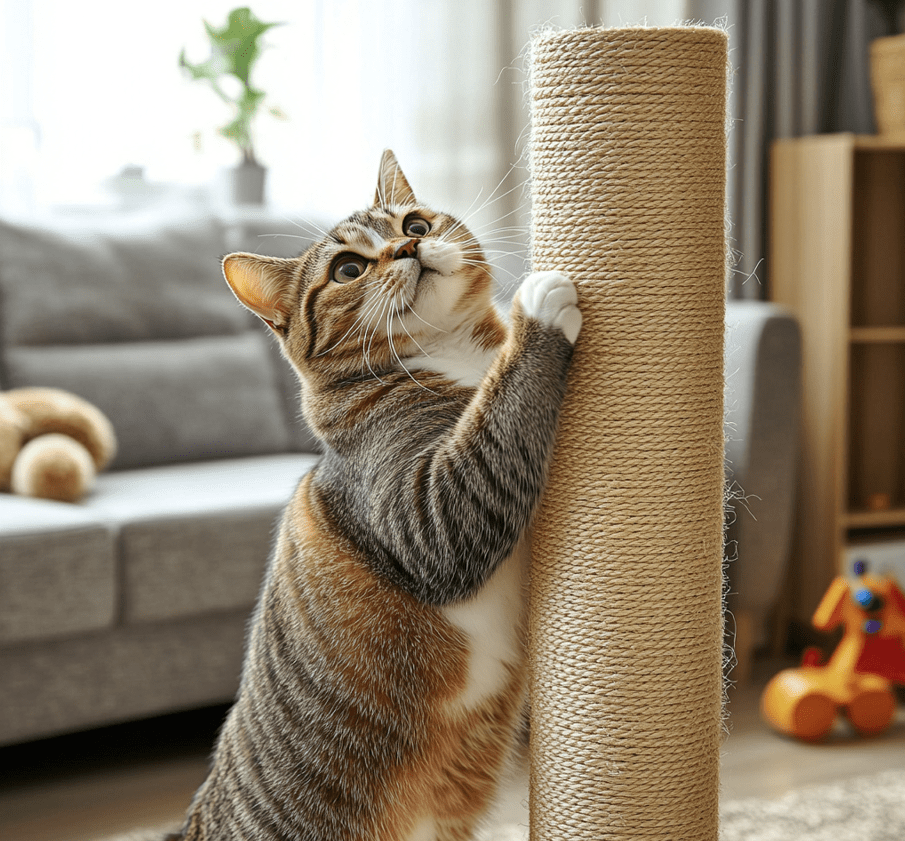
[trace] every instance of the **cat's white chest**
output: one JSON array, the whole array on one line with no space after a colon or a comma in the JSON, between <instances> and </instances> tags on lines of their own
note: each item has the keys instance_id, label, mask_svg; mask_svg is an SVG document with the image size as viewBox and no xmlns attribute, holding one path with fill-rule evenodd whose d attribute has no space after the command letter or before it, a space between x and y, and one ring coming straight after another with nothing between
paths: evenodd
<instances>
[{"instance_id":1,"label":"cat's white chest","mask_svg":"<svg viewBox=\"0 0 905 841\"><path fill-rule=\"evenodd\" d=\"M457 337L453 335L432 343L424 348L424 353L406 359L405 366L411 370L429 370L440 374L464 386L477 387L480 383L497 353L495 349L487 351L477 348L470 339L465 337Z\"/></svg>"},{"instance_id":2,"label":"cat's white chest","mask_svg":"<svg viewBox=\"0 0 905 841\"><path fill-rule=\"evenodd\" d=\"M524 655L522 627L524 621L525 599L524 583L530 551L529 539L524 536L513 552L497 569L493 575L472 599L441 608L445 618L466 635L469 651L467 683L464 692L457 696L456 703L469 709L502 691L512 674L510 668L519 668Z\"/></svg>"}]
</instances>

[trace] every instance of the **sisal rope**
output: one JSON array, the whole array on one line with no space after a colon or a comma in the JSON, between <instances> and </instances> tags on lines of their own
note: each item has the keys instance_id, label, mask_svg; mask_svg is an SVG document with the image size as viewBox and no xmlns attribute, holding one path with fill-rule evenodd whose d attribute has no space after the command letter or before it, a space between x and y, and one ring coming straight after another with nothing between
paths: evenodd
<instances>
[{"instance_id":1,"label":"sisal rope","mask_svg":"<svg viewBox=\"0 0 905 841\"><path fill-rule=\"evenodd\" d=\"M533 252L534 270L564 270L577 282L584 323L576 348L554 461L534 532L529 625L532 705L530 827L533 841L594 839L716 839L718 834L718 768L722 723L722 594L724 225L727 40L723 31L706 28L547 31L533 40L531 57Z\"/></svg>"}]
</instances>

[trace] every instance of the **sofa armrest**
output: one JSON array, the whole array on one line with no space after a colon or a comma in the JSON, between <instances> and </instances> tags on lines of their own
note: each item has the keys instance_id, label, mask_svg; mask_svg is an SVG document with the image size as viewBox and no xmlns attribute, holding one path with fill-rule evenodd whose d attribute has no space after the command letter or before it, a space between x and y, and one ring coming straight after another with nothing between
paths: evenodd
<instances>
[{"instance_id":1,"label":"sofa armrest","mask_svg":"<svg viewBox=\"0 0 905 841\"><path fill-rule=\"evenodd\" d=\"M731 302L727 305L725 375L726 474L731 497L727 519L727 554L729 558L730 606L751 621L752 646L764 643L766 617L777 600L788 561L794 517L798 451L801 347L799 326L794 316L787 310L770 302Z\"/></svg>"}]
</instances>

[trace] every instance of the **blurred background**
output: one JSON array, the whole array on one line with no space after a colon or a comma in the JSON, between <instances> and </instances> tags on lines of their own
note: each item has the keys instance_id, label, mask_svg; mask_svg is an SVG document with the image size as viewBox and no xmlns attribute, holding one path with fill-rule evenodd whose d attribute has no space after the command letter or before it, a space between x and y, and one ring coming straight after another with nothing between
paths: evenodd
<instances>
[{"instance_id":1,"label":"blurred background","mask_svg":"<svg viewBox=\"0 0 905 841\"><path fill-rule=\"evenodd\" d=\"M543 26L670 24L683 21L718 22L729 29L733 72L730 186L735 249L739 252L735 296L765 297L766 280L762 270L766 148L773 137L836 131L874 132L867 56L870 39L902 29L902 2L881 0L431 0L256 0L251 9L260 20L283 24L265 32L253 82L282 117L263 112L253 125L257 157L267 168L267 201L276 211L336 219L369 200L380 150L392 146L417 190L435 204L461 213L479 207L496 188L496 201L478 214L480 223L525 224L524 153L528 128L524 65L530 34ZM222 171L238 162L236 148L216 131L229 117L228 107L204 85L192 82L177 61L183 48L191 62L203 62L210 52L202 20L222 27L235 0L163 0L148 5L101 0L0 0L0 215L8 218L53 210L87 214L163 201L210 205L222 200Z\"/></svg>"}]
</instances>

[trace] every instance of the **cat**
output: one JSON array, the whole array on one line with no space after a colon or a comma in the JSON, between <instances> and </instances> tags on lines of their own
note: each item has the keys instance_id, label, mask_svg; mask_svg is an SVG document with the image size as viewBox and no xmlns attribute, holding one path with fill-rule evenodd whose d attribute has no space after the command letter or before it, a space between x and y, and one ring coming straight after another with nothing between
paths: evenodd
<instances>
[{"instance_id":1,"label":"cat","mask_svg":"<svg viewBox=\"0 0 905 841\"><path fill-rule=\"evenodd\" d=\"M303 414L324 447L320 461L301 481L283 517L250 631L240 690L218 738L209 775L194 797L182 829L168 839L274 841L464 841L472 837L492 802L518 731L525 691L523 580L530 524L544 485L573 348L581 326L575 287L563 273L529 274L515 297L508 325L493 305L491 273L480 246L461 221L418 203L391 150L383 153L373 207L351 215L297 258L285 259L238 253L225 256L222 271L239 301L269 325L301 379Z\"/></svg>"}]
</instances>

